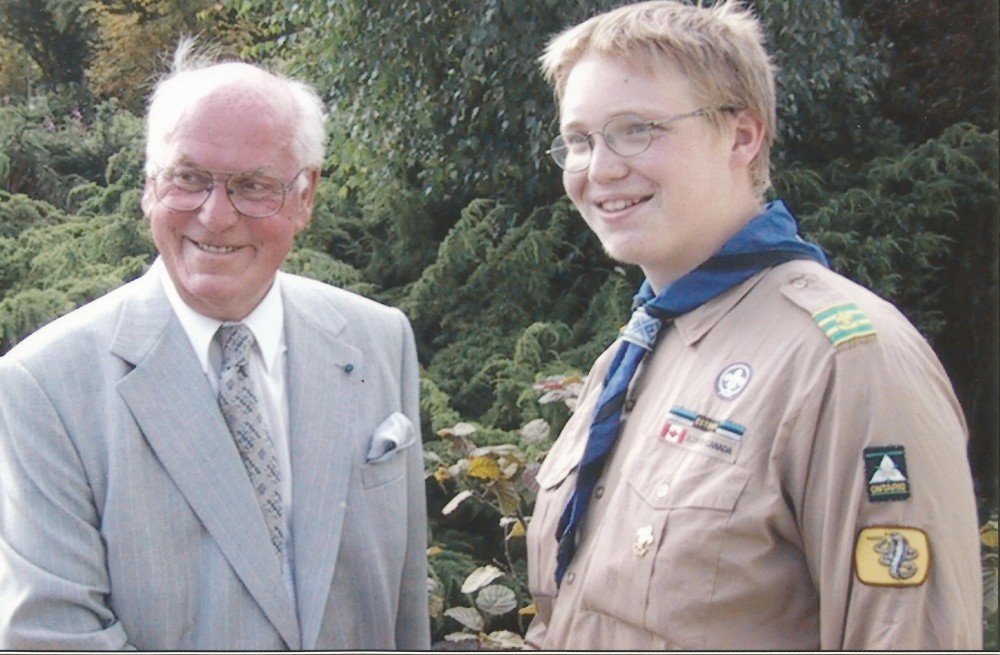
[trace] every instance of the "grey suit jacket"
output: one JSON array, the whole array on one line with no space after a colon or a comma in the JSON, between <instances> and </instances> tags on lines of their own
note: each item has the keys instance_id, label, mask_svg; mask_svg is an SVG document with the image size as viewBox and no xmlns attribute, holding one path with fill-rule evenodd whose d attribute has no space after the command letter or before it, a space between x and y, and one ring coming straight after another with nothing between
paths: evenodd
<instances>
[{"instance_id":1,"label":"grey suit jacket","mask_svg":"<svg viewBox=\"0 0 1000 655\"><path fill-rule=\"evenodd\" d=\"M149 274L40 329L0 359L0 649L302 649L421 649L429 647L426 575L426 521L418 411L418 372L412 331L403 313L317 282L281 274L287 345L296 602L291 600L267 538L255 496L208 383L155 274ZM408 417L414 439L376 462L366 461L374 430L396 411Z\"/></svg>"}]
</instances>

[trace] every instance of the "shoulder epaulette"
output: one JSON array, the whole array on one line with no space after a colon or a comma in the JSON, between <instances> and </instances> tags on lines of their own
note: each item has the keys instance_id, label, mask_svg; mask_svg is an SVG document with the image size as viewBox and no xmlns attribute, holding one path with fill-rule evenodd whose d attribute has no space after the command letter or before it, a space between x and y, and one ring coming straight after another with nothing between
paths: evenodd
<instances>
[{"instance_id":1,"label":"shoulder epaulette","mask_svg":"<svg viewBox=\"0 0 1000 655\"><path fill-rule=\"evenodd\" d=\"M813 317L835 348L862 338L875 336L877 332L867 315L855 304L850 302L844 302L811 313Z\"/></svg>"}]
</instances>

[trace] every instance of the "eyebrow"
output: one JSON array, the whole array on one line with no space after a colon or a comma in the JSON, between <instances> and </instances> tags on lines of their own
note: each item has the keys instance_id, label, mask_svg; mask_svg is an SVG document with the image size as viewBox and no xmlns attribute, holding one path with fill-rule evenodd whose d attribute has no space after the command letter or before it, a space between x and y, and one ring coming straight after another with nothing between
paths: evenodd
<instances>
[{"instance_id":1,"label":"eyebrow","mask_svg":"<svg viewBox=\"0 0 1000 655\"><path fill-rule=\"evenodd\" d=\"M602 129L610 121L625 117L633 117L637 119L641 122L655 121L657 119L650 119L635 110L622 110L609 115L601 122L599 127L594 129ZM581 133L585 132L581 128L581 121L574 120L566 124L560 124L559 128L560 132L577 132Z\"/></svg>"},{"instance_id":2,"label":"eyebrow","mask_svg":"<svg viewBox=\"0 0 1000 655\"><path fill-rule=\"evenodd\" d=\"M230 175L261 175L269 177L279 177L276 172L272 173L261 167L249 170L234 171L214 169L199 165L186 157L181 157L175 162L169 165L169 167L175 167L182 166L210 173Z\"/></svg>"}]
</instances>

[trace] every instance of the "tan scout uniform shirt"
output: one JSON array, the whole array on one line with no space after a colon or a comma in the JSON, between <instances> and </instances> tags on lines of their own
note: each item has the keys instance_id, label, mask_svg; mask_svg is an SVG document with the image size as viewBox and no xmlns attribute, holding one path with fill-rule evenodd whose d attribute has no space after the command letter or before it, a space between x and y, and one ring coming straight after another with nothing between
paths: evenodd
<instances>
[{"instance_id":1,"label":"tan scout uniform shirt","mask_svg":"<svg viewBox=\"0 0 1000 655\"><path fill-rule=\"evenodd\" d=\"M538 613L527 634L528 647L551 649L981 649L981 586L976 509L966 453L967 434L962 413L938 360L917 332L889 303L813 262L790 262L757 276L675 321L633 381L623 431L594 493L577 552L556 595L556 524L572 489L600 387L617 343L596 361L576 411L538 473L540 491L528 533L529 578Z\"/></svg>"}]
</instances>

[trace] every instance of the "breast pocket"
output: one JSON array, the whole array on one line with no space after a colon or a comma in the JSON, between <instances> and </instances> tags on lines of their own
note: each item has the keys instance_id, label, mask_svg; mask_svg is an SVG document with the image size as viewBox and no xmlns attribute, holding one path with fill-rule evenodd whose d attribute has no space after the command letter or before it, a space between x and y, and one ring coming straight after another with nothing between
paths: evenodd
<instances>
[{"instance_id":1,"label":"breast pocket","mask_svg":"<svg viewBox=\"0 0 1000 655\"><path fill-rule=\"evenodd\" d=\"M361 471L363 486L367 489L378 487L403 477L406 470L406 461L409 450L417 444L417 430L407 416L400 412L393 412L375 429L371 438L365 461Z\"/></svg>"},{"instance_id":2,"label":"breast pocket","mask_svg":"<svg viewBox=\"0 0 1000 655\"><path fill-rule=\"evenodd\" d=\"M726 529L749 478L749 472L736 465L677 448L661 442L657 453L636 453L622 467L624 482L617 487L614 510L607 512L598 535L600 554L592 559L590 575L601 582L585 600L588 606L644 628L678 647L701 648L705 641L696 616L692 616L690 609L710 599L715 587L719 556L726 538Z\"/></svg>"},{"instance_id":3,"label":"breast pocket","mask_svg":"<svg viewBox=\"0 0 1000 655\"><path fill-rule=\"evenodd\" d=\"M361 468L362 485L366 489L371 489L382 486L403 478L406 472L406 464L407 454L405 450L395 454L391 458L376 462L364 463Z\"/></svg>"}]
</instances>

